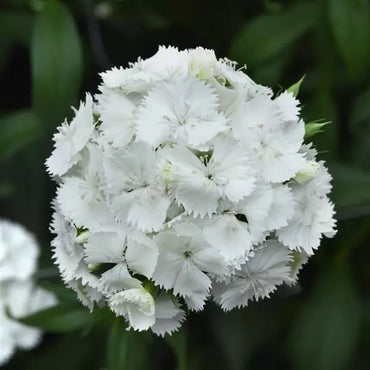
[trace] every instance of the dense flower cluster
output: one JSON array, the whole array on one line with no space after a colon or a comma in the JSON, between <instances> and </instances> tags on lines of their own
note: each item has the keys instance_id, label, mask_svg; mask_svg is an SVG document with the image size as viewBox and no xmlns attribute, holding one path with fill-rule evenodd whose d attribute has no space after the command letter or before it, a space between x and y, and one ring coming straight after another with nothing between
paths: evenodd
<instances>
[{"instance_id":1,"label":"dense flower cluster","mask_svg":"<svg viewBox=\"0 0 370 370\"><path fill-rule=\"evenodd\" d=\"M269 297L279 284L294 284L301 266L319 245L322 235L330 237L336 232L333 205L328 198L331 178L323 162L316 159L317 153L310 143L304 144L305 126L301 118L299 101L287 90L275 96L270 88L258 85L226 58L217 60L213 51L201 48L180 51L172 47L160 47L155 55L145 60L140 59L126 68L114 68L101 74L100 92L94 98L88 93L70 123L64 122L54 136L55 148L47 163L48 171L58 183L52 230L56 235L53 244L54 257L65 283L76 291L81 301L92 309L95 304L107 304L115 314L126 318L130 327L138 331L150 329L159 336L177 330L184 319L187 310L203 310L207 298L212 297L225 311L248 305L248 301Z\"/></svg>"},{"instance_id":2,"label":"dense flower cluster","mask_svg":"<svg viewBox=\"0 0 370 370\"><path fill-rule=\"evenodd\" d=\"M35 271L38 253L38 247L35 238L21 226L5 220L0 220L0 330L0 366L9 360L17 348L25 349L29 349L38 344L42 332L38 329L29 327L18 322L8 317L20 318L54 305L56 301L55 297L50 293L38 287L30 280L31 276Z\"/></svg>"}]
</instances>

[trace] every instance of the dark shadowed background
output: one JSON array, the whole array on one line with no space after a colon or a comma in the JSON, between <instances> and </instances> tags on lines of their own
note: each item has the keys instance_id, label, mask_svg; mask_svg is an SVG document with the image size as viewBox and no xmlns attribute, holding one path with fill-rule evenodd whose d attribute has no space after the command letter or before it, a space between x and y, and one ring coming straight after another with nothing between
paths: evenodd
<instances>
[{"instance_id":1,"label":"dark shadowed background","mask_svg":"<svg viewBox=\"0 0 370 370\"><path fill-rule=\"evenodd\" d=\"M96 94L100 72L114 65L125 65L139 56L146 58L155 53L159 45L173 45L183 49L201 46L214 49L218 57L226 56L247 66L247 73L259 83L272 86L275 91L286 88L306 74L299 96L303 105L303 116L306 121L322 118L333 122L313 139L334 178L332 198L336 205L339 234L332 240L324 240L321 247L301 273L300 284L294 289L280 289L271 299L252 304L247 308L226 314L210 303L204 312L191 315L184 329L170 341L147 334L125 333L123 325L110 329L107 320L62 334L48 332L40 346L31 352L19 352L3 369L20 370L87 370L104 369L113 362L110 351L106 351L108 336L111 349L117 342L128 370L175 369L177 359L182 370L224 369L229 370L258 369L311 370L370 369L370 62L370 2L366 0L275 1L271 0L185 0L99 0L0 0L0 196L1 216L22 223L36 235L42 247L41 268L51 268L49 223L51 214L50 202L56 188L45 173L44 161L51 151L51 135L66 116L72 117L71 105L76 106L86 90ZM57 277L50 277L57 284Z\"/></svg>"}]
</instances>

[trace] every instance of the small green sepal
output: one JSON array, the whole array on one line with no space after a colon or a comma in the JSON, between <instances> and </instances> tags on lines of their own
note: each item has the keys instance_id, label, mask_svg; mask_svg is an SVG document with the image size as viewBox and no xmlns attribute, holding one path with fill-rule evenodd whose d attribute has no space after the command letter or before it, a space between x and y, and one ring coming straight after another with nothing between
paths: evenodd
<instances>
[{"instance_id":1,"label":"small green sepal","mask_svg":"<svg viewBox=\"0 0 370 370\"><path fill-rule=\"evenodd\" d=\"M300 87L305 77L305 75L303 75L301 79L299 81L292 85L287 89L287 91L292 93L294 97L297 97L300 89Z\"/></svg>"},{"instance_id":2,"label":"small green sepal","mask_svg":"<svg viewBox=\"0 0 370 370\"><path fill-rule=\"evenodd\" d=\"M331 123L331 121L328 121L319 120L311 122L305 124L305 132L304 139L307 139L315 135L324 131L323 128L325 126Z\"/></svg>"}]
</instances>

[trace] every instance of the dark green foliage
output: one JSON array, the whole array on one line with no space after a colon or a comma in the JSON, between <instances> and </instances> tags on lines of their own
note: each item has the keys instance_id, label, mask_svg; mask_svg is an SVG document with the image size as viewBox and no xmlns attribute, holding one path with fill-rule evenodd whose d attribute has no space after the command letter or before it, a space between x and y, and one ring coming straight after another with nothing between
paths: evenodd
<instances>
[{"instance_id":1,"label":"dark green foliage","mask_svg":"<svg viewBox=\"0 0 370 370\"><path fill-rule=\"evenodd\" d=\"M80 41L74 22L67 7L60 1L47 1L45 6L35 18L32 37L31 46L32 88L32 97L33 107L44 121L44 124L53 127L55 120L61 121L69 110L70 106L78 101L79 92L82 74L82 55Z\"/></svg>"}]
</instances>

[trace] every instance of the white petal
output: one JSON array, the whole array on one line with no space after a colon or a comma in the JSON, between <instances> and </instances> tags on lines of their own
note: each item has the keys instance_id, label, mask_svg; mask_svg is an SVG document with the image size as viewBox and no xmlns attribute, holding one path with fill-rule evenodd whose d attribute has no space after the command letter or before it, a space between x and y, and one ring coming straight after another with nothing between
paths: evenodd
<instances>
[{"instance_id":1,"label":"white petal","mask_svg":"<svg viewBox=\"0 0 370 370\"><path fill-rule=\"evenodd\" d=\"M143 106L139 108L138 114L138 118L136 122L138 139L146 142L154 147L166 141L173 140L177 142L196 147L206 143L218 134L227 130L226 119L222 114L217 112L217 97L213 90L206 84L194 78L189 78L184 80L177 80L163 83L158 85L150 91L148 95L144 100Z\"/></svg>"},{"instance_id":2,"label":"white petal","mask_svg":"<svg viewBox=\"0 0 370 370\"><path fill-rule=\"evenodd\" d=\"M251 193L254 187L255 179L253 170L250 165L250 161L245 151L234 140L228 139L220 139L215 140L214 151L208 165L209 171L215 183L221 188L223 192L231 201L236 202Z\"/></svg>"},{"instance_id":3,"label":"white petal","mask_svg":"<svg viewBox=\"0 0 370 370\"><path fill-rule=\"evenodd\" d=\"M129 210L127 219L130 224L137 227L140 231L159 231L162 227L166 217L167 210L171 202L169 198L164 194L156 189L147 188L138 191L134 199L135 199Z\"/></svg>"},{"instance_id":4,"label":"white petal","mask_svg":"<svg viewBox=\"0 0 370 370\"><path fill-rule=\"evenodd\" d=\"M279 124L281 116L279 111L269 96L259 94L241 106L239 113L234 116L232 123L233 133L236 139L249 142L250 129L260 126L263 127L270 127L272 128Z\"/></svg>"},{"instance_id":5,"label":"white petal","mask_svg":"<svg viewBox=\"0 0 370 370\"><path fill-rule=\"evenodd\" d=\"M219 251L220 255L224 257L227 260L231 260L246 255L252 247L252 237L249 231L248 223L239 221L234 214L224 214L219 216L215 216L203 229L204 236L209 243Z\"/></svg>"},{"instance_id":6,"label":"white petal","mask_svg":"<svg viewBox=\"0 0 370 370\"><path fill-rule=\"evenodd\" d=\"M288 224L288 222L293 216L296 204L293 195L288 187L284 185L276 184L272 187L273 191L273 197L271 207L269 210L268 216L266 220L267 228L271 230L278 229Z\"/></svg>"},{"instance_id":7,"label":"white petal","mask_svg":"<svg viewBox=\"0 0 370 370\"><path fill-rule=\"evenodd\" d=\"M119 92L106 89L102 89L102 94L98 96L98 101L97 112L100 113L100 118L102 122L100 126L104 136L114 147L121 148L128 144L131 140L134 134L134 119L135 105L127 96Z\"/></svg>"},{"instance_id":8,"label":"white petal","mask_svg":"<svg viewBox=\"0 0 370 370\"><path fill-rule=\"evenodd\" d=\"M171 181L169 185L171 191L175 197L178 204L182 204L187 212L193 213L194 216L199 215L203 217L207 214L211 214L216 211L218 203L217 201L221 194L216 184L206 177L206 168L194 154L187 149L182 147L177 147L169 154L169 158L171 165Z\"/></svg>"},{"instance_id":9,"label":"white petal","mask_svg":"<svg viewBox=\"0 0 370 370\"><path fill-rule=\"evenodd\" d=\"M110 299L109 304L111 309L118 315L122 315L127 317L131 326L138 331L146 330L155 323L155 303L153 297L143 289L131 289L114 294Z\"/></svg>"},{"instance_id":10,"label":"white petal","mask_svg":"<svg viewBox=\"0 0 370 370\"><path fill-rule=\"evenodd\" d=\"M180 270L177 277L173 284L173 288L174 294L179 294L183 296L192 296L194 292L200 291L201 292L208 292L211 287L211 281L209 277L204 273L189 259L184 259Z\"/></svg>"},{"instance_id":11,"label":"white petal","mask_svg":"<svg viewBox=\"0 0 370 370\"><path fill-rule=\"evenodd\" d=\"M292 259L289 249L278 242L274 240L269 240L263 244L249 260L242 266L240 271L237 271L230 284L224 285L223 288L217 290L219 295L218 299L223 309L227 311L233 308L247 306L249 300L255 299L256 301L262 298L268 297L276 288L289 278L290 274L290 263Z\"/></svg>"},{"instance_id":12,"label":"white petal","mask_svg":"<svg viewBox=\"0 0 370 370\"><path fill-rule=\"evenodd\" d=\"M147 238L141 238L141 240L129 240L127 248L125 255L128 267L136 272L149 278L151 277L154 271L157 261L159 253L157 248L153 241Z\"/></svg>"},{"instance_id":13,"label":"white petal","mask_svg":"<svg viewBox=\"0 0 370 370\"><path fill-rule=\"evenodd\" d=\"M181 245L181 241L175 234L169 233L161 233L154 239L157 245L160 253L158 259L157 265L155 270L153 274L153 280L160 286L167 290L172 288L181 269L183 264L184 258L182 254L182 250L177 250L178 246Z\"/></svg>"},{"instance_id":14,"label":"white petal","mask_svg":"<svg viewBox=\"0 0 370 370\"><path fill-rule=\"evenodd\" d=\"M130 325L134 330L141 331L147 330L154 325L155 321L155 319L154 315L152 316L144 314L140 309L138 309L134 306L129 306L127 310L128 319Z\"/></svg>"},{"instance_id":15,"label":"white petal","mask_svg":"<svg viewBox=\"0 0 370 370\"><path fill-rule=\"evenodd\" d=\"M278 151L270 150L266 150L262 155L260 159L260 169L262 177L267 181L275 183L282 182L286 181L295 176L296 173L303 167L305 162L302 154L298 153L285 153Z\"/></svg>"},{"instance_id":16,"label":"white petal","mask_svg":"<svg viewBox=\"0 0 370 370\"><path fill-rule=\"evenodd\" d=\"M98 291L96 287L92 287L87 284L82 284L80 279L74 279L67 282L67 287L73 289L77 294L78 298L82 304L89 308L90 312L92 312L95 304L96 303L100 305L103 303L103 297L100 291ZM99 285L99 281L98 283L97 285Z\"/></svg>"},{"instance_id":17,"label":"white petal","mask_svg":"<svg viewBox=\"0 0 370 370\"><path fill-rule=\"evenodd\" d=\"M100 280L102 287L106 292L110 293L114 293L118 291L135 288L140 289L142 285L140 281L134 278L129 274L126 263L122 262L112 268L102 274Z\"/></svg>"},{"instance_id":18,"label":"white petal","mask_svg":"<svg viewBox=\"0 0 370 370\"><path fill-rule=\"evenodd\" d=\"M299 106L299 101L293 95L293 93L286 91L285 91L279 95L274 101L274 102L282 114L282 118L286 121L297 121L301 109Z\"/></svg>"},{"instance_id":19,"label":"white petal","mask_svg":"<svg viewBox=\"0 0 370 370\"><path fill-rule=\"evenodd\" d=\"M179 329L182 323L185 319L185 312L174 304L169 296L162 293L155 301L155 324L150 328L156 335L163 336L166 334L171 334Z\"/></svg>"},{"instance_id":20,"label":"white petal","mask_svg":"<svg viewBox=\"0 0 370 370\"><path fill-rule=\"evenodd\" d=\"M83 250L82 246L75 243L70 244L66 244L64 240L58 235L52 242L53 259L55 259L55 262L58 266L61 274L64 281L68 281L73 279L75 277L75 273L78 267L83 256Z\"/></svg>"},{"instance_id":21,"label":"white petal","mask_svg":"<svg viewBox=\"0 0 370 370\"><path fill-rule=\"evenodd\" d=\"M57 201L62 213L67 219L72 220L75 225L80 228L87 228L92 231L98 231L104 229L103 224L110 224L114 223L113 219L109 212L103 196L95 187L94 183L89 183L78 177L67 177L57 191Z\"/></svg>"},{"instance_id":22,"label":"white petal","mask_svg":"<svg viewBox=\"0 0 370 370\"><path fill-rule=\"evenodd\" d=\"M195 292L190 296L183 297L189 310L198 312L204 309L205 304L207 299L209 295L208 293L200 292Z\"/></svg>"},{"instance_id":23,"label":"white petal","mask_svg":"<svg viewBox=\"0 0 370 370\"><path fill-rule=\"evenodd\" d=\"M15 223L5 220L0 220L0 281L12 279L28 279L34 272L36 268L36 263L39 252L37 242L34 236L23 227Z\"/></svg>"},{"instance_id":24,"label":"white petal","mask_svg":"<svg viewBox=\"0 0 370 370\"><path fill-rule=\"evenodd\" d=\"M168 79L174 79L181 78L185 77L188 73L189 67L189 55L187 50L179 51L176 47L168 46L159 46L157 53L151 57L147 59L140 62L140 67L141 69L149 71L159 78Z\"/></svg>"},{"instance_id":25,"label":"white petal","mask_svg":"<svg viewBox=\"0 0 370 370\"><path fill-rule=\"evenodd\" d=\"M94 130L93 107L93 101L90 94L86 94L86 99L85 103L81 102L80 107L78 111L75 110L76 114L70 125L64 123L58 128L59 132L54 135L53 139L55 143L55 149L50 158L47 159L46 164L49 173L60 176L66 173L71 166L76 163L76 156L85 146L92 135Z\"/></svg>"},{"instance_id":26,"label":"white petal","mask_svg":"<svg viewBox=\"0 0 370 370\"><path fill-rule=\"evenodd\" d=\"M98 233L90 233L88 237L88 242L84 246L85 260L88 264L111 263L117 263L123 260L124 251L125 247L125 243L124 239L116 233L110 232L102 232Z\"/></svg>"},{"instance_id":27,"label":"white petal","mask_svg":"<svg viewBox=\"0 0 370 370\"><path fill-rule=\"evenodd\" d=\"M333 219L335 213L333 205L327 197L317 198L308 193L303 197L299 197L297 200L298 204L296 208L293 217L290 221L287 226L277 230L277 235L280 241L291 249L303 250L309 255L313 254L315 249L319 247L322 235L328 233L328 236L334 236L335 232L336 221Z\"/></svg>"}]
</instances>

